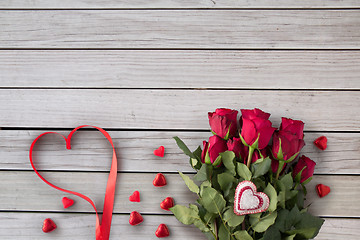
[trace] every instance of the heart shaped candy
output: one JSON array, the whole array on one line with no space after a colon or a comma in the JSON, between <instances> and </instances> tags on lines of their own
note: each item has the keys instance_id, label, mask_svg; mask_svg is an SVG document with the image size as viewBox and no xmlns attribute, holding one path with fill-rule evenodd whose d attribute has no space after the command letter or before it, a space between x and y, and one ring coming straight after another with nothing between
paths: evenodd
<instances>
[{"instance_id":1,"label":"heart shaped candy","mask_svg":"<svg viewBox=\"0 0 360 240\"><path fill-rule=\"evenodd\" d=\"M318 184L317 186L316 184L316 190L319 197L321 198L329 194L331 190L330 191L330 187L322 184Z\"/></svg>"},{"instance_id":2,"label":"heart shaped candy","mask_svg":"<svg viewBox=\"0 0 360 240\"><path fill-rule=\"evenodd\" d=\"M135 211L131 212L129 220L130 225L137 225L141 223L142 221L143 223L143 218L140 213L136 212L138 211Z\"/></svg>"},{"instance_id":3,"label":"heart shaped candy","mask_svg":"<svg viewBox=\"0 0 360 240\"><path fill-rule=\"evenodd\" d=\"M167 211L171 211L168 209L174 206L174 201L172 197L168 197L166 198L160 203L160 207L165 210Z\"/></svg>"},{"instance_id":4,"label":"heart shaped candy","mask_svg":"<svg viewBox=\"0 0 360 240\"><path fill-rule=\"evenodd\" d=\"M43 232L48 233L56 229L57 227L57 226L52 219L48 218L46 219L45 219L43 223L42 230Z\"/></svg>"},{"instance_id":5,"label":"heart shaped candy","mask_svg":"<svg viewBox=\"0 0 360 240\"><path fill-rule=\"evenodd\" d=\"M314 145L320 149L321 150L325 150L327 147L327 138L324 136L322 136L320 137L315 140L314 141Z\"/></svg>"},{"instance_id":6,"label":"heart shaped candy","mask_svg":"<svg viewBox=\"0 0 360 240\"><path fill-rule=\"evenodd\" d=\"M160 146L158 149L154 150L153 154L154 152L154 155L161 157L164 157L164 153L165 149L164 146Z\"/></svg>"},{"instance_id":7,"label":"heart shaped candy","mask_svg":"<svg viewBox=\"0 0 360 240\"><path fill-rule=\"evenodd\" d=\"M65 209L73 205L74 204L74 200L71 199L66 197L63 197L62 200L63 206Z\"/></svg>"},{"instance_id":8,"label":"heart shaped candy","mask_svg":"<svg viewBox=\"0 0 360 240\"><path fill-rule=\"evenodd\" d=\"M155 177L153 181L153 185L156 187L161 187L166 185L167 183L166 184L166 179L164 175L162 173L158 173Z\"/></svg>"},{"instance_id":9,"label":"heart shaped candy","mask_svg":"<svg viewBox=\"0 0 360 240\"><path fill-rule=\"evenodd\" d=\"M269 206L269 202L270 202L268 197L265 193L259 192L257 192L257 189L255 185L250 181L243 181L238 184L238 185L235 192L234 211L235 214L238 215L252 214L266 211L267 210Z\"/></svg>"},{"instance_id":10,"label":"heart shaped candy","mask_svg":"<svg viewBox=\"0 0 360 240\"><path fill-rule=\"evenodd\" d=\"M157 229L155 233L155 235L159 238L168 237L170 234L168 229L166 225L164 224L160 224Z\"/></svg>"},{"instance_id":11,"label":"heart shaped candy","mask_svg":"<svg viewBox=\"0 0 360 240\"><path fill-rule=\"evenodd\" d=\"M140 202L140 196L139 191L134 191L132 195L129 197L129 201L134 202Z\"/></svg>"}]
</instances>

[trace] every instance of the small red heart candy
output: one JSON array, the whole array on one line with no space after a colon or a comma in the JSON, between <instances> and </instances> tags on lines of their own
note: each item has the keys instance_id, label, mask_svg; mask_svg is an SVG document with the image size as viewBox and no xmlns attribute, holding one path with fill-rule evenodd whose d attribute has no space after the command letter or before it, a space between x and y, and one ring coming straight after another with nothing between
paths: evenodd
<instances>
[{"instance_id":1,"label":"small red heart candy","mask_svg":"<svg viewBox=\"0 0 360 240\"><path fill-rule=\"evenodd\" d=\"M132 202L140 202L140 195L139 191L134 191L132 195L129 197L129 201Z\"/></svg>"},{"instance_id":2,"label":"small red heart candy","mask_svg":"<svg viewBox=\"0 0 360 240\"><path fill-rule=\"evenodd\" d=\"M45 219L43 223L42 230L43 232L48 233L56 229L57 227L57 226L52 219L48 218L46 219Z\"/></svg>"},{"instance_id":3,"label":"small red heart candy","mask_svg":"<svg viewBox=\"0 0 360 240\"><path fill-rule=\"evenodd\" d=\"M130 225L137 225L141 223L142 221L143 223L143 218L140 213L136 212L138 211L135 211L131 212L129 220Z\"/></svg>"},{"instance_id":4,"label":"small red heart candy","mask_svg":"<svg viewBox=\"0 0 360 240\"><path fill-rule=\"evenodd\" d=\"M161 202L160 207L165 210L167 211L171 211L168 209L174 206L174 201L172 197L168 197L166 198Z\"/></svg>"},{"instance_id":5,"label":"small red heart candy","mask_svg":"<svg viewBox=\"0 0 360 240\"><path fill-rule=\"evenodd\" d=\"M314 141L314 145L320 149L321 150L325 150L327 147L327 138L324 136L322 136L320 137L315 140Z\"/></svg>"},{"instance_id":6,"label":"small red heart candy","mask_svg":"<svg viewBox=\"0 0 360 240\"><path fill-rule=\"evenodd\" d=\"M71 199L66 197L63 197L62 200L63 206L65 209L73 205L74 204L74 200Z\"/></svg>"},{"instance_id":7,"label":"small red heart candy","mask_svg":"<svg viewBox=\"0 0 360 240\"><path fill-rule=\"evenodd\" d=\"M157 229L155 233L155 235L159 238L168 237L170 234L168 229L166 225L164 224L160 224Z\"/></svg>"},{"instance_id":8,"label":"small red heart candy","mask_svg":"<svg viewBox=\"0 0 360 240\"><path fill-rule=\"evenodd\" d=\"M165 149L164 146L160 146L158 149L154 150L153 154L154 152L154 155L161 157L164 157L164 153Z\"/></svg>"},{"instance_id":9,"label":"small red heart candy","mask_svg":"<svg viewBox=\"0 0 360 240\"><path fill-rule=\"evenodd\" d=\"M331 190L330 191L330 187L322 184L318 184L317 186L316 184L316 191L319 197L321 198L329 194Z\"/></svg>"},{"instance_id":10,"label":"small red heart candy","mask_svg":"<svg viewBox=\"0 0 360 240\"><path fill-rule=\"evenodd\" d=\"M161 187L166 185L167 183L166 184L166 179L164 175L162 173L158 173L155 177L153 181L153 185L156 187Z\"/></svg>"}]
</instances>

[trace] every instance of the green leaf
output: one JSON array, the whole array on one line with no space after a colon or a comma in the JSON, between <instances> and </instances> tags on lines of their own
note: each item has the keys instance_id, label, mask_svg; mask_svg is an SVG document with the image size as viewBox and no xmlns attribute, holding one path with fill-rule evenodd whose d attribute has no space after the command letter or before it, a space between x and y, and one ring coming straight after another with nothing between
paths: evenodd
<instances>
[{"instance_id":1,"label":"green leaf","mask_svg":"<svg viewBox=\"0 0 360 240\"><path fill-rule=\"evenodd\" d=\"M197 158L189 149L186 145L179 137L176 136L172 138L176 139L175 140L179 148L188 156L192 158ZM200 160L199 158L198 160Z\"/></svg>"},{"instance_id":2,"label":"green leaf","mask_svg":"<svg viewBox=\"0 0 360 240\"><path fill-rule=\"evenodd\" d=\"M239 163L238 161L237 166L237 171L240 177L244 178L246 180L250 181L252 176L252 175L250 171L246 165L242 163Z\"/></svg>"},{"instance_id":3,"label":"green leaf","mask_svg":"<svg viewBox=\"0 0 360 240\"><path fill-rule=\"evenodd\" d=\"M221 158L222 156L222 161L226 169L227 169L235 176L236 174L235 165L234 163L235 153L231 151L226 151L221 153L220 154Z\"/></svg>"},{"instance_id":4,"label":"green leaf","mask_svg":"<svg viewBox=\"0 0 360 240\"><path fill-rule=\"evenodd\" d=\"M293 188L293 179L291 174L292 174L291 172L283 176L280 180L280 182L284 184L286 190L289 190Z\"/></svg>"},{"instance_id":5,"label":"green leaf","mask_svg":"<svg viewBox=\"0 0 360 240\"><path fill-rule=\"evenodd\" d=\"M222 222L221 223L219 227L218 235L219 239L224 240L230 240L231 235L230 234L230 233Z\"/></svg>"},{"instance_id":6,"label":"green leaf","mask_svg":"<svg viewBox=\"0 0 360 240\"><path fill-rule=\"evenodd\" d=\"M286 196L285 191L280 191L278 195L278 202L280 206L280 207L285 208L285 200Z\"/></svg>"},{"instance_id":7,"label":"green leaf","mask_svg":"<svg viewBox=\"0 0 360 240\"><path fill-rule=\"evenodd\" d=\"M212 176L213 167L211 165L203 164L197 173L194 177L194 180L199 181L204 181L208 179L210 179L211 174Z\"/></svg>"},{"instance_id":8,"label":"green leaf","mask_svg":"<svg viewBox=\"0 0 360 240\"><path fill-rule=\"evenodd\" d=\"M298 229L291 230L286 232L286 233L290 235L295 234L295 235L297 234L302 236L306 238L307 239L313 238L311 237L315 235L317 229L314 226L314 228Z\"/></svg>"},{"instance_id":9,"label":"green leaf","mask_svg":"<svg viewBox=\"0 0 360 240\"><path fill-rule=\"evenodd\" d=\"M288 223L288 219L289 211L286 209L281 209L278 213L275 223L273 226L277 227L281 232L286 232L284 231L291 229L287 227Z\"/></svg>"},{"instance_id":10,"label":"green leaf","mask_svg":"<svg viewBox=\"0 0 360 240\"><path fill-rule=\"evenodd\" d=\"M202 203L204 208L210 212L213 213L217 213L221 214L222 211L226 204L226 202L221 194L218 192L213 188L209 187L205 187L202 191L201 200Z\"/></svg>"},{"instance_id":11,"label":"green leaf","mask_svg":"<svg viewBox=\"0 0 360 240\"><path fill-rule=\"evenodd\" d=\"M245 215L239 216L235 214L233 208L229 208L231 209L226 210L223 215L223 220L231 227L235 227L239 225L244 221L245 217Z\"/></svg>"},{"instance_id":12,"label":"green leaf","mask_svg":"<svg viewBox=\"0 0 360 240\"><path fill-rule=\"evenodd\" d=\"M193 224L203 232L209 232L210 230L205 224L202 220L195 220Z\"/></svg>"},{"instance_id":13,"label":"green leaf","mask_svg":"<svg viewBox=\"0 0 360 240\"><path fill-rule=\"evenodd\" d=\"M199 210L197 205L193 204L189 204L189 208L193 210L197 213L199 213Z\"/></svg>"},{"instance_id":14,"label":"green leaf","mask_svg":"<svg viewBox=\"0 0 360 240\"><path fill-rule=\"evenodd\" d=\"M175 205L174 207L170 208L171 211L180 222L186 225L188 225L192 224L197 220L201 220L197 212L190 208L180 205Z\"/></svg>"},{"instance_id":15,"label":"green leaf","mask_svg":"<svg viewBox=\"0 0 360 240\"><path fill-rule=\"evenodd\" d=\"M277 216L277 212L275 211L271 213L265 216L266 217L259 218L257 216L253 217L251 217L255 214L250 215L250 223L255 232L264 232L274 223Z\"/></svg>"},{"instance_id":16,"label":"green leaf","mask_svg":"<svg viewBox=\"0 0 360 240\"><path fill-rule=\"evenodd\" d=\"M221 164L222 158L220 154L212 164L215 168L216 167Z\"/></svg>"},{"instance_id":17,"label":"green leaf","mask_svg":"<svg viewBox=\"0 0 360 240\"><path fill-rule=\"evenodd\" d=\"M296 234L293 235L289 236L288 236L283 239L284 240L293 240L295 238Z\"/></svg>"},{"instance_id":18,"label":"green leaf","mask_svg":"<svg viewBox=\"0 0 360 240\"><path fill-rule=\"evenodd\" d=\"M307 238L314 238L318 233L320 229L324 222L324 220L318 217L312 215L306 212L304 213L302 213L301 216L300 220L296 225L295 223L295 227L297 230L301 229L306 229L306 231L304 232L302 233L298 232L297 234L301 234L301 235ZM315 228L315 229L310 237L311 229ZM292 235L294 233L289 233L289 235ZM306 232L306 237L304 234L305 234L305 232Z\"/></svg>"},{"instance_id":19,"label":"green leaf","mask_svg":"<svg viewBox=\"0 0 360 240\"><path fill-rule=\"evenodd\" d=\"M188 176L183 174L184 173L179 172L180 175L191 192L193 192L197 194L199 194L199 188Z\"/></svg>"},{"instance_id":20,"label":"green leaf","mask_svg":"<svg viewBox=\"0 0 360 240\"><path fill-rule=\"evenodd\" d=\"M253 239L246 230L242 230L244 231L238 231L234 233L235 238L238 240L253 240Z\"/></svg>"},{"instance_id":21,"label":"green leaf","mask_svg":"<svg viewBox=\"0 0 360 240\"><path fill-rule=\"evenodd\" d=\"M217 175L217 179L221 189L224 192L224 196L227 196L229 193L229 191L232 187L235 180L234 176L231 174L227 172L225 172Z\"/></svg>"},{"instance_id":22,"label":"green leaf","mask_svg":"<svg viewBox=\"0 0 360 240\"><path fill-rule=\"evenodd\" d=\"M198 159L201 164L201 158L202 150L200 146L198 146L198 147L193 153L193 154L196 158L197 159Z\"/></svg>"},{"instance_id":23,"label":"green leaf","mask_svg":"<svg viewBox=\"0 0 360 240\"><path fill-rule=\"evenodd\" d=\"M270 201L269 207L268 210L271 211L271 212L276 210L277 208L278 199L276 190L275 189L269 182L266 188L265 188L263 192L269 197Z\"/></svg>"},{"instance_id":24,"label":"green leaf","mask_svg":"<svg viewBox=\"0 0 360 240\"><path fill-rule=\"evenodd\" d=\"M268 157L261 162L261 163L253 165L254 171L253 177L256 178L265 174L268 172L271 166L271 159Z\"/></svg>"},{"instance_id":25,"label":"green leaf","mask_svg":"<svg viewBox=\"0 0 360 240\"><path fill-rule=\"evenodd\" d=\"M215 240L213 233L209 232L208 232L204 233L204 234L208 240Z\"/></svg>"},{"instance_id":26,"label":"green leaf","mask_svg":"<svg viewBox=\"0 0 360 240\"><path fill-rule=\"evenodd\" d=\"M289 230L298 223L301 219L301 214L299 210L296 206L294 206L289 213L287 217L287 221L285 223L285 227L288 231Z\"/></svg>"},{"instance_id":27,"label":"green leaf","mask_svg":"<svg viewBox=\"0 0 360 240\"><path fill-rule=\"evenodd\" d=\"M265 233L263 237L264 240L277 240L281 239L281 234L280 232L276 227L272 226L268 228Z\"/></svg>"},{"instance_id":28,"label":"green leaf","mask_svg":"<svg viewBox=\"0 0 360 240\"><path fill-rule=\"evenodd\" d=\"M202 184L201 182L200 189L200 195L202 196L203 189L207 187L211 187L211 183L210 182L206 180L206 182L205 180Z\"/></svg>"}]
</instances>

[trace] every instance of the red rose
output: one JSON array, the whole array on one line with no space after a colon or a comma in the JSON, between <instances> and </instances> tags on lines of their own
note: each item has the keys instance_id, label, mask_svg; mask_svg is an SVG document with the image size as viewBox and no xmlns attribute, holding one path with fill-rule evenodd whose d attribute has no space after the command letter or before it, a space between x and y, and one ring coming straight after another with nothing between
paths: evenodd
<instances>
[{"instance_id":1,"label":"red rose","mask_svg":"<svg viewBox=\"0 0 360 240\"><path fill-rule=\"evenodd\" d=\"M237 158L239 158L244 161L244 165L245 163L246 165L249 152L249 150L242 142L240 138L232 138L227 141L227 147L229 151L233 151L235 154ZM252 156L252 163L257 162L255 161L261 158L261 157L258 151L254 151L254 153ZM264 150L261 150L263 157L267 157L265 148Z\"/></svg>"},{"instance_id":2,"label":"red rose","mask_svg":"<svg viewBox=\"0 0 360 240\"><path fill-rule=\"evenodd\" d=\"M225 140L216 135L209 137L209 141L207 144L204 140L204 148L202 154L202 162L204 162L208 164L213 164L219 155L219 153L225 152L227 149L227 145Z\"/></svg>"},{"instance_id":3,"label":"red rose","mask_svg":"<svg viewBox=\"0 0 360 240\"><path fill-rule=\"evenodd\" d=\"M214 112L210 112L208 113L209 123L212 131L218 136L222 138L228 138L236 135L237 131L237 119L238 111L229 109L221 108L220 109L216 109L216 111Z\"/></svg>"},{"instance_id":4,"label":"red rose","mask_svg":"<svg viewBox=\"0 0 360 240\"><path fill-rule=\"evenodd\" d=\"M302 138L300 139L295 135L290 132L282 130L281 130L274 133L273 137L272 152L274 157L279 160L288 160L292 157L296 157L295 153L296 154L298 154L305 144L304 140ZM280 148L283 156L279 156ZM280 139L281 141L281 147L280 144Z\"/></svg>"},{"instance_id":5,"label":"red rose","mask_svg":"<svg viewBox=\"0 0 360 240\"><path fill-rule=\"evenodd\" d=\"M268 119L271 114L263 112L259 109L247 110L241 109L242 115L241 119L242 125L241 135L247 144L251 146L258 138L258 149L264 149L268 144L272 135L276 128L272 128L272 123Z\"/></svg>"},{"instance_id":6,"label":"red rose","mask_svg":"<svg viewBox=\"0 0 360 240\"><path fill-rule=\"evenodd\" d=\"M303 139L304 133L303 135L304 124L303 122L299 120L295 120L288 118L286 118L282 117L282 122L280 126L280 130L281 130L289 132L298 137L298 139Z\"/></svg>"},{"instance_id":7,"label":"red rose","mask_svg":"<svg viewBox=\"0 0 360 240\"><path fill-rule=\"evenodd\" d=\"M296 176L302 170L300 183L302 183L308 179L313 176L314 170L316 163L312 160L309 158L303 155L304 156L301 156L298 162L295 166L293 172L293 176L294 180Z\"/></svg>"}]
</instances>

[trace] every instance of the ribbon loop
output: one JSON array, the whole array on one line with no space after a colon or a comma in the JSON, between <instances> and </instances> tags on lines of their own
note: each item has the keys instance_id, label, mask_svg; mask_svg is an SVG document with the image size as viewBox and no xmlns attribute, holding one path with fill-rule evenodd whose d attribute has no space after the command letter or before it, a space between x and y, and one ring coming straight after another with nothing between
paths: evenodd
<instances>
[{"instance_id":1,"label":"ribbon loop","mask_svg":"<svg viewBox=\"0 0 360 240\"><path fill-rule=\"evenodd\" d=\"M83 125L76 128L71 131L67 138L61 134L56 132L46 132L39 135L32 143L30 147L29 154L30 162L33 169L40 179L50 186L58 190L81 197L82 198L91 204L95 211L96 215L96 230L95 232L96 240L108 240L110 235L113 207L114 202L115 190L117 174L117 160L115 148L112 140L110 136L104 129L94 126L87 125ZM95 205L92 200L88 197L80 193L61 188L53 184L45 179L37 170L34 165L32 155L33 150L34 146L39 139L43 136L49 134L57 134L63 137L66 143L66 149L71 150L71 138L75 132L79 129L85 127L91 127L96 129L102 133L107 139L110 143L113 149L112 163L108 179L107 184L104 202L103 212L101 224L100 222L98 212Z\"/></svg>"}]
</instances>

